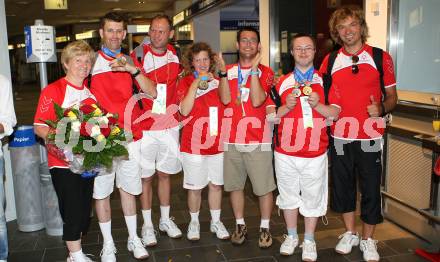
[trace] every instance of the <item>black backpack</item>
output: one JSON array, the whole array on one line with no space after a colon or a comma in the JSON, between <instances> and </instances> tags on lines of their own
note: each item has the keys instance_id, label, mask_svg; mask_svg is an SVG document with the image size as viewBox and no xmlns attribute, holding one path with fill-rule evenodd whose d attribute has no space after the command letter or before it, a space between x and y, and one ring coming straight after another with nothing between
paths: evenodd
<instances>
[{"instance_id":1,"label":"black backpack","mask_svg":"<svg viewBox=\"0 0 440 262\"><path fill-rule=\"evenodd\" d=\"M331 85L332 85L332 77L331 72L336 58L338 53L338 51L334 51L330 53L328 60L327 69L325 74L323 74L323 83L325 98L325 104L329 104L328 101L328 97ZM373 55L373 60L379 73L380 77L380 85L382 96L382 101L385 99L386 93L384 85L383 74L384 76L383 67L383 50L379 48L375 47L372 47Z\"/></svg>"}]
</instances>

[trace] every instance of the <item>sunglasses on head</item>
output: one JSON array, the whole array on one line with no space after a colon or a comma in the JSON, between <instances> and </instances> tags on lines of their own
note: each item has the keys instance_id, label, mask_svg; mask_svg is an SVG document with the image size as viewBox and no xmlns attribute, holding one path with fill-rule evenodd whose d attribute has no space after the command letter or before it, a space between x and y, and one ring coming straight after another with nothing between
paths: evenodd
<instances>
[{"instance_id":1,"label":"sunglasses on head","mask_svg":"<svg viewBox=\"0 0 440 262\"><path fill-rule=\"evenodd\" d=\"M351 69L353 74L357 74L359 72L359 68L357 64L359 61L359 57L356 55L355 55L351 57L352 61L353 65L352 63Z\"/></svg>"}]
</instances>

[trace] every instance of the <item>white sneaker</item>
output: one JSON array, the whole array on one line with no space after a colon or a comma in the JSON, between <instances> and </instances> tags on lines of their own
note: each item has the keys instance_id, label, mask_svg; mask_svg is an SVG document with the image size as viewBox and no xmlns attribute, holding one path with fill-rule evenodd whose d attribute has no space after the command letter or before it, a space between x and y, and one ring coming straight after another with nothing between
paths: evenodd
<instances>
[{"instance_id":1,"label":"white sneaker","mask_svg":"<svg viewBox=\"0 0 440 262\"><path fill-rule=\"evenodd\" d=\"M169 237L174 238L179 238L182 236L182 232L181 231L174 222L172 218L169 219L165 221L161 219L160 220L159 226L159 230L163 232L166 232Z\"/></svg>"},{"instance_id":2,"label":"white sneaker","mask_svg":"<svg viewBox=\"0 0 440 262\"><path fill-rule=\"evenodd\" d=\"M116 262L116 258L115 254L117 253L116 246L115 248L114 242L108 242L104 244L100 254L101 258L101 262Z\"/></svg>"},{"instance_id":3,"label":"white sneaker","mask_svg":"<svg viewBox=\"0 0 440 262\"><path fill-rule=\"evenodd\" d=\"M280 248L280 254L286 256L291 255L293 254L295 249L298 245L298 238L293 238L293 237L288 235L284 235L285 240L283 242Z\"/></svg>"},{"instance_id":4,"label":"white sneaker","mask_svg":"<svg viewBox=\"0 0 440 262\"><path fill-rule=\"evenodd\" d=\"M142 242L145 247L149 247L154 246L157 244L157 241L154 228L151 226L142 225L142 231L141 229Z\"/></svg>"},{"instance_id":5,"label":"white sneaker","mask_svg":"<svg viewBox=\"0 0 440 262\"><path fill-rule=\"evenodd\" d=\"M359 236L357 232L354 236L351 232L345 232L345 233L339 236L338 239L340 239L338 243L335 248L335 250L337 253L344 254L344 255L350 253L352 249L353 246L358 246L359 244Z\"/></svg>"},{"instance_id":6,"label":"white sneaker","mask_svg":"<svg viewBox=\"0 0 440 262\"><path fill-rule=\"evenodd\" d=\"M132 239L128 239L127 246L128 251L131 252L136 259L144 259L149 257L149 255L147 251L144 247L140 239L141 238L136 237Z\"/></svg>"},{"instance_id":7,"label":"white sneaker","mask_svg":"<svg viewBox=\"0 0 440 262\"><path fill-rule=\"evenodd\" d=\"M301 246L302 248L302 260L305 261L316 261L317 259L316 243L315 241L305 240L304 241Z\"/></svg>"},{"instance_id":8,"label":"white sneaker","mask_svg":"<svg viewBox=\"0 0 440 262\"><path fill-rule=\"evenodd\" d=\"M214 223L213 224L211 220L210 229L211 233L215 233L217 238L220 239L225 240L230 238L230 234L229 233L222 222L220 221L218 221Z\"/></svg>"},{"instance_id":9,"label":"white sneaker","mask_svg":"<svg viewBox=\"0 0 440 262\"><path fill-rule=\"evenodd\" d=\"M196 241L200 239L200 224L197 222L193 221L192 220L188 226L187 235L187 239L191 241Z\"/></svg>"},{"instance_id":10,"label":"white sneaker","mask_svg":"<svg viewBox=\"0 0 440 262\"><path fill-rule=\"evenodd\" d=\"M366 261L379 261L380 259L380 257L377 251L377 240L374 240L370 238L366 239L368 240L361 240L360 243L360 250L362 251L363 255L363 259Z\"/></svg>"},{"instance_id":11,"label":"white sneaker","mask_svg":"<svg viewBox=\"0 0 440 262\"><path fill-rule=\"evenodd\" d=\"M74 259L69 253L69 256L68 256L66 261L69 262L95 262L90 258L87 256L91 254L89 254L85 255L87 254L82 254L82 257L78 259Z\"/></svg>"}]
</instances>

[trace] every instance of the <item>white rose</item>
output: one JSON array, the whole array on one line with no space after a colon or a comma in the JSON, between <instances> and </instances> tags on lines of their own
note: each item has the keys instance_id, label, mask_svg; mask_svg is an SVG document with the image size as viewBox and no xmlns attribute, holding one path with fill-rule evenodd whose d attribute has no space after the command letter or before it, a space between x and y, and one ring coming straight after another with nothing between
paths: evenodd
<instances>
[{"instance_id":1,"label":"white rose","mask_svg":"<svg viewBox=\"0 0 440 262\"><path fill-rule=\"evenodd\" d=\"M94 125L91 130L91 137L95 137L101 134L100 129L101 128L97 125Z\"/></svg>"},{"instance_id":2,"label":"white rose","mask_svg":"<svg viewBox=\"0 0 440 262\"><path fill-rule=\"evenodd\" d=\"M115 116L113 114L109 113L107 113L106 116L107 118Z\"/></svg>"},{"instance_id":3,"label":"white rose","mask_svg":"<svg viewBox=\"0 0 440 262\"><path fill-rule=\"evenodd\" d=\"M108 124L109 121L107 117L103 116L101 118L100 116L98 122L104 124Z\"/></svg>"},{"instance_id":4,"label":"white rose","mask_svg":"<svg viewBox=\"0 0 440 262\"><path fill-rule=\"evenodd\" d=\"M78 132L80 131L81 123L78 121L74 121L73 123L72 121L71 128L74 132Z\"/></svg>"}]
</instances>

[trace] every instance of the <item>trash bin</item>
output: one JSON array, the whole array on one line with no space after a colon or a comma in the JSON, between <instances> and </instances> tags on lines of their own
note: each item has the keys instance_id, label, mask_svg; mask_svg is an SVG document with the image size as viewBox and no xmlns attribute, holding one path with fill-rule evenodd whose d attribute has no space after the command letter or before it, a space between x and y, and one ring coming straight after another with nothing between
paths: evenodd
<instances>
[{"instance_id":1,"label":"trash bin","mask_svg":"<svg viewBox=\"0 0 440 262\"><path fill-rule=\"evenodd\" d=\"M33 126L21 126L12 134L9 145L11 158L11 163L13 174L14 191L16 207L18 230L25 232L30 232L39 230L44 228L44 221L42 205L40 179L39 169L40 161L39 144L36 143Z\"/></svg>"},{"instance_id":2,"label":"trash bin","mask_svg":"<svg viewBox=\"0 0 440 262\"><path fill-rule=\"evenodd\" d=\"M44 218L46 233L51 236L63 236L63 222L61 216L59 212L58 199L52 182L50 173L46 162L40 164L40 177L41 181L42 203L43 203L42 207Z\"/></svg>"}]
</instances>

